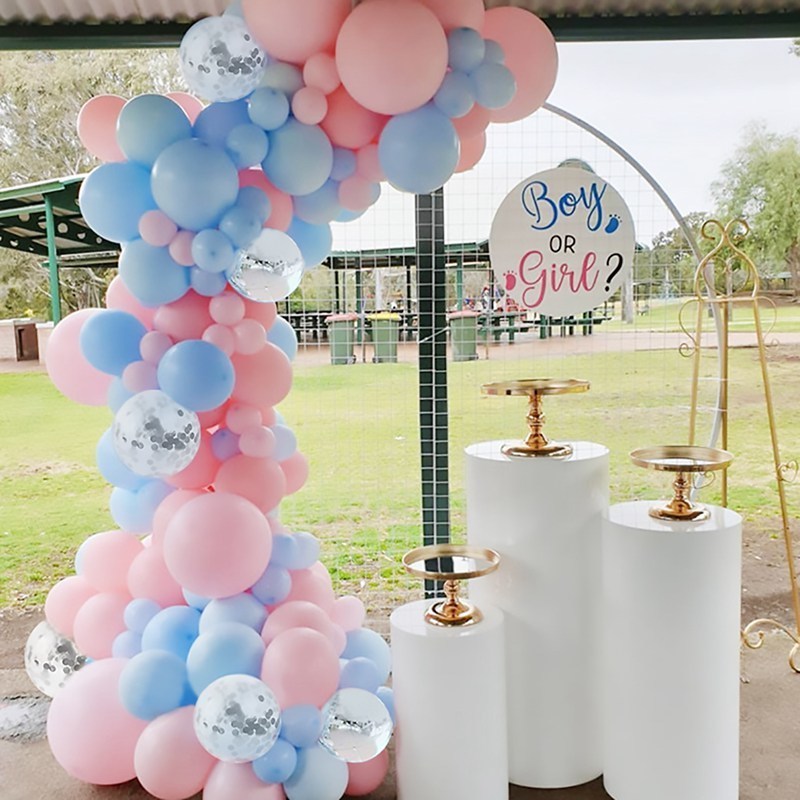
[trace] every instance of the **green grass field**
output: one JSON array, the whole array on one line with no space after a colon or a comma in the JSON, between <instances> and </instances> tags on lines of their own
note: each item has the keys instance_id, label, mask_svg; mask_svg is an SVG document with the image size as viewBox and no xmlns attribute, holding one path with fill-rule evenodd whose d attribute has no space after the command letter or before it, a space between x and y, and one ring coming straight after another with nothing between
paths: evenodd
<instances>
[{"instance_id":1,"label":"green grass field","mask_svg":"<svg viewBox=\"0 0 800 800\"><path fill-rule=\"evenodd\" d=\"M282 520L290 529L308 529L323 540L324 559L343 589L388 600L413 586L396 565L404 550L421 542L417 366L401 363L342 366L296 366L294 388L280 409L295 432L312 468L308 485L281 505ZM547 400L550 436L602 442L611 448L611 501L666 495L668 478L632 467L626 454L637 446L686 442L689 363L675 352L661 351L572 356L539 363L521 357L518 361L485 360L449 365L450 481L453 537L464 537L463 447L477 441L523 435L524 400L480 396L479 385L486 381L548 373L590 379L593 389L586 394ZM109 410L80 407L60 396L43 373L0 374L0 607L41 603L55 580L72 572L75 549L88 534L114 527L106 506L110 490L94 467L94 445L112 419ZM729 446L737 458L730 471L731 505L753 522L769 528L777 513L777 502L756 350L749 349L732 352L731 424ZM797 456L796 398L800 395L800 351L785 348L771 355L770 366L784 460ZM788 487L793 514L800 512L799 488ZM702 382L701 403L710 403L713 386ZM703 499L714 501L719 487L703 491ZM707 361L703 373L713 372L713 361Z\"/></svg>"}]
</instances>

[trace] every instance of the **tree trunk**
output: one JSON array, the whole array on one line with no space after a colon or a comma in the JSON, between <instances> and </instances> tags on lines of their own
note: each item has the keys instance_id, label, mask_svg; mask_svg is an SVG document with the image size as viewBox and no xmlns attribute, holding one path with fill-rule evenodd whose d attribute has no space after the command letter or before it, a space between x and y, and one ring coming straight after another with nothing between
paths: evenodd
<instances>
[{"instance_id":1,"label":"tree trunk","mask_svg":"<svg viewBox=\"0 0 800 800\"><path fill-rule=\"evenodd\" d=\"M787 264L791 277L791 287L794 301L796 301L800 292L800 242L794 241L787 252Z\"/></svg>"},{"instance_id":2,"label":"tree trunk","mask_svg":"<svg viewBox=\"0 0 800 800\"><path fill-rule=\"evenodd\" d=\"M635 314L634 307L634 297L633 274L631 270L621 287L621 317L623 322L628 324L633 323Z\"/></svg>"}]
</instances>

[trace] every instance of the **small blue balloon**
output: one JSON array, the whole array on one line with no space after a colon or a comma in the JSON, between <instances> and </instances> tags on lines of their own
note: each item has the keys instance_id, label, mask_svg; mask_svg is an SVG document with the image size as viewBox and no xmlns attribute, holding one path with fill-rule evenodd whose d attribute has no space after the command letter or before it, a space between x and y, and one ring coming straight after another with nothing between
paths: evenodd
<instances>
[{"instance_id":1,"label":"small blue balloon","mask_svg":"<svg viewBox=\"0 0 800 800\"><path fill-rule=\"evenodd\" d=\"M154 513L158 506L175 488L160 480L152 480L144 483L137 491L133 492L117 487L112 491L109 503L109 508L115 522L119 528L134 533L147 533L151 531Z\"/></svg>"},{"instance_id":2,"label":"small blue balloon","mask_svg":"<svg viewBox=\"0 0 800 800\"><path fill-rule=\"evenodd\" d=\"M371 659L360 656L348 660L341 670L339 684L339 689L352 688L358 688L375 694L381 682L377 666Z\"/></svg>"},{"instance_id":3,"label":"small blue balloon","mask_svg":"<svg viewBox=\"0 0 800 800\"><path fill-rule=\"evenodd\" d=\"M505 64L505 53L503 47L497 41L489 39L485 39L484 42L485 49L484 62L489 62L501 64Z\"/></svg>"},{"instance_id":4,"label":"small blue balloon","mask_svg":"<svg viewBox=\"0 0 800 800\"><path fill-rule=\"evenodd\" d=\"M166 247L157 247L149 244L143 240L138 239L124 245L119 260L119 274L128 289L143 306L152 307L170 303L182 297L189 289L189 271L174 261Z\"/></svg>"},{"instance_id":5,"label":"small blue balloon","mask_svg":"<svg viewBox=\"0 0 800 800\"><path fill-rule=\"evenodd\" d=\"M112 412L115 414L133 394L126 389L122 382L121 378L113 378L107 390L107 403Z\"/></svg>"},{"instance_id":6,"label":"small blue balloon","mask_svg":"<svg viewBox=\"0 0 800 800\"><path fill-rule=\"evenodd\" d=\"M284 782L284 787L288 800L332 800L343 795L347 786L349 774L346 762L335 756L320 745L298 750L296 768L291 777Z\"/></svg>"},{"instance_id":7,"label":"small blue balloon","mask_svg":"<svg viewBox=\"0 0 800 800\"><path fill-rule=\"evenodd\" d=\"M297 335L294 329L288 321L279 315L267 331L267 341L281 349L290 361L294 360L298 349L298 344Z\"/></svg>"},{"instance_id":8,"label":"small blue balloon","mask_svg":"<svg viewBox=\"0 0 800 800\"><path fill-rule=\"evenodd\" d=\"M270 564L287 569L298 569L292 565L299 561L300 553L298 544L294 536L290 534L280 533L273 533L272 548Z\"/></svg>"},{"instance_id":9,"label":"small blue balloon","mask_svg":"<svg viewBox=\"0 0 800 800\"><path fill-rule=\"evenodd\" d=\"M279 128L285 124L289 116L290 108L289 100L284 92L273 88L260 88L253 92L249 99L248 114L251 121L266 131L271 131Z\"/></svg>"},{"instance_id":10,"label":"small blue balloon","mask_svg":"<svg viewBox=\"0 0 800 800\"><path fill-rule=\"evenodd\" d=\"M152 618L162 610L160 605L151 599L147 598L136 598L129 602L124 611L124 621L129 630L137 634L141 635Z\"/></svg>"},{"instance_id":11,"label":"small blue balloon","mask_svg":"<svg viewBox=\"0 0 800 800\"><path fill-rule=\"evenodd\" d=\"M470 75L476 102L487 109L498 109L508 104L513 98L516 92L516 83L510 70L504 65L491 62L485 62L476 68Z\"/></svg>"},{"instance_id":12,"label":"small blue balloon","mask_svg":"<svg viewBox=\"0 0 800 800\"><path fill-rule=\"evenodd\" d=\"M307 532L301 531L293 534L298 547L298 561L301 565L299 568L303 569L311 566L319 559L320 551L320 542L316 537Z\"/></svg>"},{"instance_id":13,"label":"small blue balloon","mask_svg":"<svg viewBox=\"0 0 800 800\"><path fill-rule=\"evenodd\" d=\"M194 123L194 135L207 144L220 148L224 148L228 136L233 129L240 125L249 123L248 106L244 99L231 102L214 102L205 107L199 114Z\"/></svg>"},{"instance_id":14,"label":"small blue balloon","mask_svg":"<svg viewBox=\"0 0 800 800\"><path fill-rule=\"evenodd\" d=\"M179 105L164 95L152 94L144 94L133 98L124 105L117 120L117 140L120 148L129 161L139 162L149 167L166 147L178 141L190 138L192 134L192 126L188 118Z\"/></svg>"},{"instance_id":15,"label":"small blue balloon","mask_svg":"<svg viewBox=\"0 0 800 800\"><path fill-rule=\"evenodd\" d=\"M300 197L296 197L294 201L294 212L297 217L307 223L318 225L324 224L332 221L337 217L341 210L338 198L339 185L336 181L329 179L324 185L314 192Z\"/></svg>"},{"instance_id":16,"label":"small blue balloon","mask_svg":"<svg viewBox=\"0 0 800 800\"><path fill-rule=\"evenodd\" d=\"M192 240L191 248L192 256L197 266L203 270L215 273L221 273L233 266L235 252L231 241L226 235L216 228L199 231Z\"/></svg>"},{"instance_id":17,"label":"small blue balloon","mask_svg":"<svg viewBox=\"0 0 800 800\"><path fill-rule=\"evenodd\" d=\"M190 267L190 286L196 293L206 297L214 297L224 292L227 286L227 278L225 273L216 273L206 271L197 267Z\"/></svg>"},{"instance_id":18,"label":"small blue balloon","mask_svg":"<svg viewBox=\"0 0 800 800\"><path fill-rule=\"evenodd\" d=\"M303 257L306 269L310 269L325 260L330 253L332 244L332 234L329 224L312 225L294 217L286 232L292 238L299 248Z\"/></svg>"},{"instance_id":19,"label":"small blue balloon","mask_svg":"<svg viewBox=\"0 0 800 800\"><path fill-rule=\"evenodd\" d=\"M220 623L237 622L246 625L260 634L267 617L267 612L263 604L252 594L243 593L229 597L214 599L205 607L200 618L199 633L205 633Z\"/></svg>"},{"instance_id":20,"label":"small blue balloon","mask_svg":"<svg viewBox=\"0 0 800 800\"><path fill-rule=\"evenodd\" d=\"M244 674L259 677L265 646L261 636L248 626L234 622L217 624L211 631L200 634L190 649L187 659L187 666L190 684L197 696L213 681L225 675Z\"/></svg>"},{"instance_id":21,"label":"small blue balloon","mask_svg":"<svg viewBox=\"0 0 800 800\"><path fill-rule=\"evenodd\" d=\"M225 141L225 148L228 154L239 169L246 168L261 163L267 155L269 144L268 138L263 129L249 122L248 123L237 126L229 133Z\"/></svg>"},{"instance_id":22,"label":"small blue balloon","mask_svg":"<svg viewBox=\"0 0 800 800\"><path fill-rule=\"evenodd\" d=\"M200 340L186 340L175 345L164 354L158 366L157 375L160 388L177 403L193 411L205 411L219 406L229 398L233 389L235 377L232 361L225 353L213 344Z\"/></svg>"},{"instance_id":23,"label":"small blue balloon","mask_svg":"<svg viewBox=\"0 0 800 800\"><path fill-rule=\"evenodd\" d=\"M382 686L378 688L376 693L378 698L383 702L389 713L393 723L396 723L396 719L395 710L393 690L390 687Z\"/></svg>"},{"instance_id":24,"label":"small blue balloon","mask_svg":"<svg viewBox=\"0 0 800 800\"><path fill-rule=\"evenodd\" d=\"M251 588L251 592L260 602L270 606L276 605L284 600L290 593L292 584L290 574L287 569L270 563L256 583Z\"/></svg>"},{"instance_id":25,"label":"small blue balloon","mask_svg":"<svg viewBox=\"0 0 800 800\"><path fill-rule=\"evenodd\" d=\"M139 343L147 330L137 318L124 311L113 309L102 309L90 316L84 324L80 332L80 347L83 355L90 364L100 371L119 376L130 363L140 360Z\"/></svg>"},{"instance_id":26,"label":"small blue balloon","mask_svg":"<svg viewBox=\"0 0 800 800\"><path fill-rule=\"evenodd\" d=\"M116 636L112 644L112 657L130 659L141 652L141 635L130 630L126 630Z\"/></svg>"},{"instance_id":27,"label":"small blue balloon","mask_svg":"<svg viewBox=\"0 0 800 800\"><path fill-rule=\"evenodd\" d=\"M360 211L352 211L344 208L337 217L335 221L342 223L348 223L356 220L363 216L368 209L364 209Z\"/></svg>"},{"instance_id":28,"label":"small blue balloon","mask_svg":"<svg viewBox=\"0 0 800 800\"><path fill-rule=\"evenodd\" d=\"M214 456L221 461L225 461L234 456L240 454L239 443L239 436L227 428L218 428L211 436L211 445Z\"/></svg>"},{"instance_id":29,"label":"small blue balloon","mask_svg":"<svg viewBox=\"0 0 800 800\"><path fill-rule=\"evenodd\" d=\"M255 774L261 781L267 784L273 784L282 783L289 779L295 770L297 763L297 751L290 743L279 737L267 753L251 763Z\"/></svg>"},{"instance_id":30,"label":"small blue balloon","mask_svg":"<svg viewBox=\"0 0 800 800\"><path fill-rule=\"evenodd\" d=\"M281 737L297 748L311 747L316 743L322 733L323 723L322 714L316 706L303 704L288 707L282 710L281 719Z\"/></svg>"},{"instance_id":31,"label":"small blue balloon","mask_svg":"<svg viewBox=\"0 0 800 800\"><path fill-rule=\"evenodd\" d=\"M441 86L434 96L433 102L440 111L450 118L458 118L464 116L473 108L475 101L473 90L473 84L471 79L465 72L452 71L447 74Z\"/></svg>"},{"instance_id":32,"label":"small blue balloon","mask_svg":"<svg viewBox=\"0 0 800 800\"><path fill-rule=\"evenodd\" d=\"M271 132L269 150L262 164L263 171L277 189L293 195L306 195L319 189L330 176L333 163L333 149L330 141L324 131L317 125L305 125L291 117L283 126Z\"/></svg>"},{"instance_id":33,"label":"small blue balloon","mask_svg":"<svg viewBox=\"0 0 800 800\"><path fill-rule=\"evenodd\" d=\"M211 598L207 598L192 592L185 588L182 588L182 593L188 605L201 611L206 607L211 600Z\"/></svg>"},{"instance_id":34,"label":"small blue balloon","mask_svg":"<svg viewBox=\"0 0 800 800\"><path fill-rule=\"evenodd\" d=\"M276 440L275 447L271 457L280 462L287 459L296 452L297 446L297 440L293 431L285 425L276 424L271 427Z\"/></svg>"},{"instance_id":35,"label":"small blue balloon","mask_svg":"<svg viewBox=\"0 0 800 800\"><path fill-rule=\"evenodd\" d=\"M241 194L236 206L225 213L221 219L219 229L237 248L245 249L251 245L261 232L264 219L269 215L269 201L265 194L255 187L243 187L247 189L253 189L261 195L266 201L267 214L262 218L259 208L241 206Z\"/></svg>"},{"instance_id":36,"label":"small blue balloon","mask_svg":"<svg viewBox=\"0 0 800 800\"><path fill-rule=\"evenodd\" d=\"M143 652L134 656L121 672L119 682L119 696L122 704L128 712L140 719L151 720L181 706L187 682L187 671L184 661L172 653L155 650Z\"/></svg>"},{"instance_id":37,"label":"small blue balloon","mask_svg":"<svg viewBox=\"0 0 800 800\"><path fill-rule=\"evenodd\" d=\"M200 611L190 606L171 606L160 611L148 622L142 634L142 647L143 651L156 649L170 652L185 661L193 642L197 639L199 633Z\"/></svg>"},{"instance_id":38,"label":"small blue balloon","mask_svg":"<svg viewBox=\"0 0 800 800\"><path fill-rule=\"evenodd\" d=\"M338 147L334 147L333 156L333 164L331 172L331 178L336 181L341 181L355 174L357 167L357 158L354 151L346 148Z\"/></svg>"},{"instance_id":39,"label":"small blue balloon","mask_svg":"<svg viewBox=\"0 0 800 800\"><path fill-rule=\"evenodd\" d=\"M389 646L381 636L373 631L365 628L362 628L347 632L347 644L341 656L346 659L352 659L363 657L370 659L377 667L379 678L379 683L383 684L388 678L391 668L391 652Z\"/></svg>"},{"instance_id":40,"label":"small blue balloon","mask_svg":"<svg viewBox=\"0 0 800 800\"><path fill-rule=\"evenodd\" d=\"M471 72L483 62L485 55L485 45L484 40L478 31L467 27L460 27L450 31L447 37L448 45L448 65L453 70L465 72Z\"/></svg>"},{"instance_id":41,"label":"small blue balloon","mask_svg":"<svg viewBox=\"0 0 800 800\"><path fill-rule=\"evenodd\" d=\"M99 472L105 480L115 486L132 491L136 491L146 482L146 478L133 472L121 461L114 447L112 430L108 428L99 439L96 449L96 460Z\"/></svg>"}]
</instances>

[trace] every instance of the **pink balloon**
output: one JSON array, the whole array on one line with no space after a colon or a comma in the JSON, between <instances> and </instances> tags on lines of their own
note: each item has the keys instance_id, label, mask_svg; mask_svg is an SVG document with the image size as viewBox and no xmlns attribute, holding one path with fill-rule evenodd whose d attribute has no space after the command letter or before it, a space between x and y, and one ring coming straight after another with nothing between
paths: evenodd
<instances>
[{"instance_id":1,"label":"pink balloon","mask_svg":"<svg viewBox=\"0 0 800 800\"><path fill-rule=\"evenodd\" d=\"M306 85L320 90L327 96L339 87L340 81L334 57L330 54L321 52L310 57L306 62L303 69L303 79Z\"/></svg>"},{"instance_id":2,"label":"pink balloon","mask_svg":"<svg viewBox=\"0 0 800 800\"><path fill-rule=\"evenodd\" d=\"M385 177L379 158L378 144L368 144L357 151L357 173L361 176L372 182L378 182L384 179Z\"/></svg>"},{"instance_id":3,"label":"pink balloon","mask_svg":"<svg viewBox=\"0 0 800 800\"><path fill-rule=\"evenodd\" d=\"M291 363L286 355L277 347L269 342L260 351L252 355L235 355L232 359L236 375L232 398L234 402L252 405L262 408L266 406L272 407L276 405L288 395L292 382L292 372Z\"/></svg>"},{"instance_id":4,"label":"pink balloon","mask_svg":"<svg viewBox=\"0 0 800 800\"><path fill-rule=\"evenodd\" d=\"M210 299L209 310L211 317L216 323L226 326L231 326L241 321L244 317L246 308L244 301L239 295L227 292Z\"/></svg>"},{"instance_id":5,"label":"pink balloon","mask_svg":"<svg viewBox=\"0 0 800 800\"><path fill-rule=\"evenodd\" d=\"M93 535L82 545L82 576L99 592L118 592L127 594L127 576L131 563L144 548L137 535L124 531L114 530Z\"/></svg>"},{"instance_id":6,"label":"pink balloon","mask_svg":"<svg viewBox=\"0 0 800 800\"><path fill-rule=\"evenodd\" d=\"M489 124L490 120L490 111L482 106L475 104L469 113L463 116L451 120L460 139L472 138L485 131Z\"/></svg>"},{"instance_id":7,"label":"pink balloon","mask_svg":"<svg viewBox=\"0 0 800 800\"><path fill-rule=\"evenodd\" d=\"M112 377L96 369L84 358L79 345L80 332L85 322L101 309L84 309L71 313L54 327L48 341L45 356L47 372L52 382L61 393L72 401L92 406L102 406L106 404L106 396Z\"/></svg>"},{"instance_id":8,"label":"pink balloon","mask_svg":"<svg viewBox=\"0 0 800 800\"><path fill-rule=\"evenodd\" d=\"M260 426L262 423L262 416L261 412L257 407L241 404L232 404L228 410L225 419L226 426L233 432L237 434L242 434L245 429L254 426Z\"/></svg>"},{"instance_id":9,"label":"pink balloon","mask_svg":"<svg viewBox=\"0 0 800 800\"><path fill-rule=\"evenodd\" d=\"M177 511L189 501L206 493L198 490L186 490L180 489L171 493L160 503L155 512L153 519L153 525L152 536L153 544L157 547L161 547L163 544L164 533L169 522Z\"/></svg>"},{"instance_id":10,"label":"pink balloon","mask_svg":"<svg viewBox=\"0 0 800 800\"><path fill-rule=\"evenodd\" d=\"M260 425L254 425L246 428L241 434L239 441L239 448L244 455L250 457L263 459L271 456L275 448L276 440L274 433L269 427Z\"/></svg>"},{"instance_id":11,"label":"pink balloon","mask_svg":"<svg viewBox=\"0 0 800 800\"><path fill-rule=\"evenodd\" d=\"M491 120L497 122L510 122L526 118L544 103L552 90L557 76L558 59L555 41L548 27L535 14L520 8L505 6L490 9L486 12L482 35L499 43L505 52L505 64L516 79L517 91L510 103L491 112Z\"/></svg>"},{"instance_id":12,"label":"pink balloon","mask_svg":"<svg viewBox=\"0 0 800 800\"><path fill-rule=\"evenodd\" d=\"M446 32L458 27L467 27L480 30L484 21L485 13L483 0L419 0L435 14Z\"/></svg>"},{"instance_id":13,"label":"pink balloon","mask_svg":"<svg viewBox=\"0 0 800 800\"><path fill-rule=\"evenodd\" d=\"M236 348L236 338L233 330L225 325L213 324L206 328L202 335L203 341L213 344L221 350L228 356L232 356Z\"/></svg>"},{"instance_id":14,"label":"pink balloon","mask_svg":"<svg viewBox=\"0 0 800 800\"><path fill-rule=\"evenodd\" d=\"M209 299L190 290L180 299L172 303L160 306L155 313L154 324L156 329L168 335L177 342L188 339L200 339L204 331L212 322L209 312Z\"/></svg>"},{"instance_id":15,"label":"pink balloon","mask_svg":"<svg viewBox=\"0 0 800 800\"><path fill-rule=\"evenodd\" d=\"M357 174L349 177L341 181L338 192L338 197L339 201L344 208L353 211L363 211L371 205L374 198L373 191L373 182Z\"/></svg>"},{"instance_id":16,"label":"pink balloon","mask_svg":"<svg viewBox=\"0 0 800 800\"><path fill-rule=\"evenodd\" d=\"M168 247L170 256L178 264L184 266L190 266L194 265L194 257L192 253L192 245L195 233L187 230L179 230L171 240Z\"/></svg>"},{"instance_id":17,"label":"pink balloon","mask_svg":"<svg viewBox=\"0 0 800 800\"><path fill-rule=\"evenodd\" d=\"M219 425L224 418L230 403L226 402L214 409L204 412L199 412L198 416L201 426L205 431Z\"/></svg>"},{"instance_id":18,"label":"pink balloon","mask_svg":"<svg viewBox=\"0 0 800 800\"><path fill-rule=\"evenodd\" d=\"M327 567L323 562L318 560L312 564L309 568L310 571L322 578L331 589L333 588L333 582L329 571Z\"/></svg>"},{"instance_id":19,"label":"pink balloon","mask_svg":"<svg viewBox=\"0 0 800 800\"><path fill-rule=\"evenodd\" d=\"M154 246L163 247L169 245L177 233L178 230L176 224L165 214L159 210L151 210L144 213L139 221L139 231L140 235L144 241Z\"/></svg>"},{"instance_id":20,"label":"pink balloon","mask_svg":"<svg viewBox=\"0 0 800 800\"><path fill-rule=\"evenodd\" d=\"M324 635L334 644L333 624L327 614L316 604L306 601L287 601L275 608L269 615L261 631L261 636L267 646L278 636L285 631L295 628L309 628L315 630Z\"/></svg>"},{"instance_id":21,"label":"pink balloon","mask_svg":"<svg viewBox=\"0 0 800 800\"><path fill-rule=\"evenodd\" d=\"M217 761L199 742L194 731L194 706L185 706L155 718L143 731L136 745L134 756L134 763L137 777L145 790L161 800L184 800L201 791Z\"/></svg>"},{"instance_id":22,"label":"pink balloon","mask_svg":"<svg viewBox=\"0 0 800 800\"><path fill-rule=\"evenodd\" d=\"M116 137L116 125L119 114L126 102L124 98L114 95L100 95L92 98L84 104L78 115L77 122L77 132L82 143L91 154L106 162L113 162L124 161L125 157L118 145Z\"/></svg>"},{"instance_id":23,"label":"pink balloon","mask_svg":"<svg viewBox=\"0 0 800 800\"><path fill-rule=\"evenodd\" d=\"M47 736L51 750L56 760L69 775L84 782L102 785L120 784L135 778L134 752L138 738L148 723L128 713L121 704L118 689L119 677L128 660L111 658L88 664L70 679L52 701L47 720Z\"/></svg>"},{"instance_id":24,"label":"pink balloon","mask_svg":"<svg viewBox=\"0 0 800 800\"><path fill-rule=\"evenodd\" d=\"M355 7L343 24L336 43L336 63L342 83L353 98L366 108L378 113L394 115L406 112L423 105L430 100L439 88L447 70L448 48L446 35L435 14L419 2L397 2L393 0L373 0Z\"/></svg>"},{"instance_id":25,"label":"pink balloon","mask_svg":"<svg viewBox=\"0 0 800 800\"><path fill-rule=\"evenodd\" d=\"M261 0L242 0L243 15L248 27L256 39L273 58L301 65L310 57L319 52L331 49L338 33L351 8L350 0Z\"/></svg>"},{"instance_id":26,"label":"pink balloon","mask_svg":"<svg viewBox=\"0 0 800 800\"><path fill-rule=\"evenodd\" d=\"M388 750L384 749L376 756L368 761L357 763L348 763L348 770L349 778L346 790L346 795L355 797L369 794L381 786L389 770L389 759Z\"/></svg>"},{"instance_id":27,"label":"pink balloon","mask_svg":"<svg viewBox=\"0 0 800 800\"><path fill-rule=\"evenodd\" d=\"M307 86L298 90L294 95L291 102L292 113L296 119L302 123L315 126L323 120L328 110L328 103L325 94L319 89Z\"/></svg>"},{"instance_id":28,"label":"pink balloon","mask_svg":"<svg viewBox=\"0 0 800 800\"><path fill-rule=\"evenodd\" d=\"M306 458L300 451L296 451L290 457L280 462L280 466L284 473L286 480L286 494L288 495L296 492L305 485L309 474L309 466Z\"/></svg>"},{"instance_id":29,"label":"pink balloon","mask_svg":"<svg viewBox=\"0 0 800 800\"><path fill-rule=\"evenodd\" d=\"M144 335L140 341L140 353L143 359L149 363L157 365L164 354L168 350L173 346L174 342L169 336L159 331L150 331Z\"/></svg>"},{"instance_id":30,"label":"pink balloon","mask_svg":"<svg viewBox=\"0 0 800 800\"><path fill-rule=\"evenodd\" d=\"M304 601L318 605L327 615L332 611L335 600L335 594L329 582L309 569L291 570L292 588L285 602Z\"/></svg>"},{"instance_id":31,"label":"pink balloon","mask_svg":"<svg viewBox=\"0 0 800 800\"><path fill-rule=\"evenodd\" d=\"M134 394L147 390L160 388L157 377L157 367L153 364L143 360L130 363L123 371L121 378L124 388L128 391Z\"/></svg>"},{"instance_id":32,"label":"pink balloon","mask_svg":"<svg viewBox=\"0 0 800 800\"><path fill-rule=\"evenodd\" d=\"M300 704L308 704L320 707L326 703L337 689L339 677L339 663L338 656L328 638L320 632L307 628L294 628L278 634L266 649L262 665L261 678L272 690L282 708Z\"/></svg>"},{"instance_id":33,"label":"pink balloon","mask_svg":"<svg viewBox=\"0 0 800 800\"><path fill-rule=\"evenodd\" d=\"M194 123L197 117L204 107L202 101L190 94L183 92L169 92L166 96L171 99L181 107L191 122Z\"/></svg>"},{"instance_id":34,"label":"pink balloon","mask_svg":"<svg viewBox=\"0 0 800 800\"><path fill-rule=\"evenodd\" d=\"M235 455L222 463L218 470L214 484L217 490L234 494L247 499L265 514L276 508L284 496L286 485L284 474L278 462L271 459L253 458L246 455Z\"/></svg>"},{"instance_id":35,"label":"pink balloon","mask_svg":"<svg viewBox=\"0 0 800 800\"><path fill-rule=\"evenodd\" d=\"M245 299L245 316L249 319L253 319L260 323L266 331L270 328L277 317L277 308L275 303L259 303Z\"/></svg>"},{"instance_id":36,"label":"pink balloon","mask_svg":"<svg viewBox=\"0 0 800 800\"><path fill-rule=\"evenodd\" d=\"M106 292L105 303L108 308L126 311L134 316L149 329L153 327L153 320L156 309L143 306L138 301L130 292L121 277L117 275L111 281Z\"/></svg>"},{"instance_id":37,"label":"pink balloon","mask_svg":"<svg viewBox=\"0 0 800 800\"><path fill-rule=\"evenodd\" d=\"M368 110L354 100L344 87L338 87L328 98L328 113L320 125L335 146L357 149L377 140L389 117Z\"/></svg>"},{"instance_id":38,"label":"pink balloon","mask_svg":"<svg viewBox=\"0 0 800 800\"><path fill-rule=\"evenodd\" d=\"M185 600L180 586L167 569L161 546L151 546L138 556L132 564L128 577L128 587L132 596L138 598L148 598L153 600L161 606L166 607L173 605L185 605Z\"/></svg>"},{"instance_id":39,"label":"pink balloon","mask_svg":"<svg viewBox=\"0 0 800 800\"><path fill-rule=\"evenodd\" d=\"M128 593L104 592L95 595L86 601L75 616L73 630L75 643L79 650L91 658L97 660L111 657L113 640L127 628L123 618L125 608L132 598Z\"/></svg>"},{"instance_id":40,"label":"pink balloon","mask_svg":"<svg viewBox=\"0 0 800 800\"><path fill-rule=\"evenodd\" d=\"M330 613L332 621L342 627L346 632L358 629L362 626L366 616L366 610L362 601L358 598L351 595L336 598Z\"/></svg>"},{"instance_id":41,"label":"pink balloon","mask_svg":"<svg viewBox=\"0 0 800 800\"><path fill-rule=\"evenodd\" d=\"M214 454L211 445L210 433L204 432L201 436L199 449L191 463L183 470L174 475L168 476L164 479L167 483L182 489L202 489L212 484L219 468L219 463Z\"/></svg>"},{"instance_id":42,"label":"pink balloon","mask_svg":"<svg viewBox=\"0 0 800 800\"><path fill-rule=\"evenodd\" d=\"M216 491L191 500L179 509L167 526L163 546L165 560L171 574L183 587L201 596L214 598L230 596L244 591L254 584L263 573L268 563L272 547L272 538L268 521L262 512L252 503L240 496L222 491Z\"/></svg>"},{"instance_id":43,"label":"pink balloon","mask_svg":"<svg viewBox=\"0 0 800 800\"><path fill-rule=\"evenodd\" d=\"M486 134L484 132L474 137L461 139L460 155L458 164L455 171L458 173L467 171L473 168L480 160L485 152L486 144Z\"/></svg>"},{"instance_id":44,"label":"pink balloon","mask_svg":"<svg viewBox=\"0 0 800 800\"><path fill-rule=\"evenodd\" d=\"M251 764L238 764L226 762L218 762L211 772L203 792L202 800L285 800L285 795L281 784L265 784L256 777Z\"/></svg>"},{"instance_id":45,"label":"pink balloon","mask_svg":"<svg viewBox=\"0 0 800 800\"><path fill-rule=\"evenodd\" d=\"M264 224L265 227L286 231L291 223L293 214L293 205L291 197L274 187L266 177L261 169L247 169L239 172L240 187L247 186L255 186L263 190L271 202L271 212Z\"/></svg>"},{"instance_id":46,"label":"pink balloon","mask_svg":"<svg viewBox=\"0 0 800 800\"><path fill-rule=\"evenodd\" d=\"M51 588L46 598L44 611L46 619L51 626L65 637L72 639L74 635L73 629L75 617L79 610L96 592L92 585L83 577L79 575L73 575L61 580Z\"/></svg>"},{"instance_id":47,"label":"pink balloon","mask_svg":"<svg viewBox=\"0 0 800 800\"><path fill-rule=\"evenodd\" d=\"M253 319L245 319L235 325L233 329L233 333L235 338L235 348L236 352L245 355L251 355L261 350L266 344L266 332L264 326L260 323Z\"/></svg>"}]
</instances>

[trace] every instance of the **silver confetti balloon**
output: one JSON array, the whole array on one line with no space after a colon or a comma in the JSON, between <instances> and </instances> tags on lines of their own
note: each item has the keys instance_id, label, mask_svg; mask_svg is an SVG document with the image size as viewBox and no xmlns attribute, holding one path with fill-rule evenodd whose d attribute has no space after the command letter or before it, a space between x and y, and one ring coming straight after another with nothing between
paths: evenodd
<instances>
[{"instance_id":1,"label":"silver confetti balloon","mask_svg":"<svg viewBox=\"0 0 800 800\"><path fill-rule=\"evenodd\" d=\"M24 661L26 672L38 690L50 697L54 697L64 686L74 673L86 663L86 657L79 652L72 641L59 633L46 621L42 621L31 631L24 650Z\"/></svg>"},{"instance_id":2,"label":"silver confetti balloon","mask_svg":"<svg viewBox=\"0 0 800 800\"><path fill-rule=\"evenodd\" d=\"M115 450L121 461L136 474L151 477L164 477L178 473L189 465L197 453L200 445L201 431L198 416L194 412L179 405L162 391L153 389L135 394L122 405L115 416L112 432L112 439Z\"/></svg>"},{"instance_id":3,"label":"silver confetti balloon","mask_svg":"<svg viewBox=\"0 0 800 800\"><path fill-rule=\"evenodd\" d=\"M236 674L221 677L210 684L200 694L195 707L194 728L199 742L209 753L222 761L236 763L252 762L270 750L278 736L280 729L280 711L278 701L265 683L250 675Z\"/></svg>"},{"instance_id":4,"label":"silver confetti balloon","mask_svg":"<svg viewBox=\"0 0 800 800\"><path fill-rule=\"evenodd\" d=\"M248 96L259 84L268 60L265 51L257 44L242 18L233 13L219 17L208 17L197 22L185 34L180 46L179 59L183 75L190 89L199 96L212 102L231 102Z\"/></svg>"},{"instance_id":5,"label":"silver confetti balloon","mask_svg":"<svg viewBox=\"0 0 800 800\"><path fill-rule=\"evenodd\" d=\"M372 759L385 749L391 737L393 725L387 708L377 696L365 690L356 688L347 688L337 691L322 709L323 729L319 741L328 751L347 762L354 763L364 762Z\"/></svg>"},{"instance_id":6,"label":"silver confetti balloon","mask_svg":"<svg viewBox=\"0 0 800 800\"><path fill-rule=\"evenodd\" d=\"M244 297L257 302L276 302L288 297L300 284L305 266L300 250L292 238L281 231L265 228L249 248L240 252L229 280L230 284Z\"/></svg>"}]
</instances>

